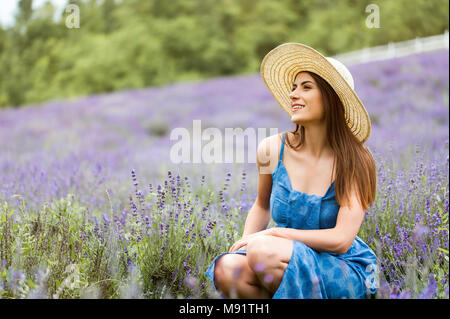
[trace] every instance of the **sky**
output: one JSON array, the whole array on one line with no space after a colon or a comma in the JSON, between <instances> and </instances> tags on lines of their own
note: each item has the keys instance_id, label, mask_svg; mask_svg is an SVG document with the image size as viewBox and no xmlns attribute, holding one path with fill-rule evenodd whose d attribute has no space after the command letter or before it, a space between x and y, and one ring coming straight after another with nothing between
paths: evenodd
<instances>
[{"instance_id":1,"label":"sky","mask_svg":"<svg viewBox=\"0 0 450 319\"><path fill-rule=\"evenodd\" d=\"M19 0L0 0L0 24L4 27L9 26L14 23L14 16L15 16ZM57 7L58 12L63 9L67 2L67 0L33 0L33 8L41 7L45 2L49 1L53 3L53 5Z\"/></svg>"}]
</instances>

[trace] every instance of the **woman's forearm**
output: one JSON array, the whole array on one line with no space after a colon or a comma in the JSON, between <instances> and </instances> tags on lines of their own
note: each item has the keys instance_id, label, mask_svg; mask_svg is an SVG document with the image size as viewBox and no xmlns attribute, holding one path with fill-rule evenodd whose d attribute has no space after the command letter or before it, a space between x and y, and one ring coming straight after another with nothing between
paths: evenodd
<instances>
[{"instance_id":1,"label":"woman's forearm","mask_svg":"<svg viewBox=\"0 0 450 319\"><path fill-rule=\"evenodd\" d=\"M270 221L270 210L262 207L255 202L249 211L246 220L243 233L243 237L260 231L265 229Z\"/></svg>"},{"instance_id":2,"label":"woman's forearm","mask_svg":"<svg viewBox=\"0 0 450 319\"><path fill-rule=\"evenodd\" d=\"M309 230L275 227L268 230L267 236L268 235L284 238L301 242L313 249L322 252L329 252L343 254L347 252L351 244L348 238L339 232L336 228L324 229L315 229Z\"/></svg>"}]
</instances>

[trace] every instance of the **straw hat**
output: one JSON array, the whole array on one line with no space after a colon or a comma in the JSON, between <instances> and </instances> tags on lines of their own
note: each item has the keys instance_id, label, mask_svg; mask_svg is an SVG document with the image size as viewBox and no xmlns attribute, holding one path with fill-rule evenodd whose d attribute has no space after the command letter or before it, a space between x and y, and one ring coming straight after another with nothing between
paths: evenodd
<instances>
[{"instance_id":1,"label":"straw hat","mask_svg":"<svg viewBox=\"0 0 450 319\"><path fill-rule=\"evenodd\" d=\"M287 113L292 117L291 100L289 97L294 79L297 74L302 71L310 71L320 76L330 84L340 98L344 107L346 123L361 143L364 143L369 137L371 130L371 125L369 116L363 104L358 97L354 90L354 82L351 74L344 64L333 58L324 56L314 49L306 45L299 43L286 43L278 46L269 52L264 58L261 64L261 74L264 81L270 91L276 100Z\"/></svg>"}]
</instances>

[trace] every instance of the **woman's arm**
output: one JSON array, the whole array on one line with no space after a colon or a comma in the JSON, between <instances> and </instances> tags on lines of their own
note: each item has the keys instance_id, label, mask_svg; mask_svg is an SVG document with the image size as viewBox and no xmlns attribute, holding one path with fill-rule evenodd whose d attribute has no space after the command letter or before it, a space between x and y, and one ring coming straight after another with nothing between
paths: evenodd
<instances>
[{"instance_id":1,"label":"woman's arm","mask_svg":"<svg viewBox=\"0 0 450 319\"><path fill-rule=\"evenodd\" d=\"M323 252L331 252L341 254L345 254L352 244L358 232L364 217L364 211L359 203L354 191L350 197L350 206L342 206L339 210L335 227L328 229L320 229L306 230L287 228L279 228L277 227L269 229L262 234L264 235L271 235L301 242L315 250Z\"/></svg>"},{"instance_id":2,"label":"woman's arm","mask_svg":"<svg viewBox=\"0 0 450 319\"><path fill-rule=\"evenodd\" d=\"M265 229L270 221L270 199L272 184L272 177L271 173L277 164L275 154L277 154L277 139L280 135L275 135L264 139L259 143L256 156L258 173L257 190L257 197L246 218L242 239L247 238L250 234L255 234ZM246 242L241 240L236 242L231 248L230 251L234 251L246 245ZM281 146L279 144L278 150Z\"/></svg>"},{"instance_id":3,"label":"woman's arm","mask_svg":"<svg viewBox=\"0 0 450 319\"><path fill-rule=\"evenodd\" d=\"M246 219L243 233L243 237L247 236L265 229L270 221L270 210L265 207L257 199L249 211Z\"/></svg>"},{"instance_id":4,"label":"woman's arm","mask_svg":"<svg viewBox=\"0 0 450 319\"><path fill-rule=\"evenodd\" d=\"M259 235L265 234L270 230L265 230L270 220L270 207L269 209L261 205L257 199L250 210L248 214L246 219L243 233L242 238L234 243L231 247L229 251L230 252L241 249L245 249L248 241L251 237Z\"/></svg>"}]
</instances>

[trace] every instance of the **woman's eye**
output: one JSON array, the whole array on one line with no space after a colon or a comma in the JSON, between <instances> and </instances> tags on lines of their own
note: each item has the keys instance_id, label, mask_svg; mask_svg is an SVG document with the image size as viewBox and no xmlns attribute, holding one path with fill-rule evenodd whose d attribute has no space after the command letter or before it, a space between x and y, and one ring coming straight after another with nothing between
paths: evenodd
<instances>
[{"instance_id":1,"label":"woman's eye","mask_svg":"<svg viewBox=\"0 0 450 319\"><path fill-rule=\"evenodd\" d=\"M310 89L312 88L308 86L304 86L303 89ZM295 90L296 88L297 87L293 87L291 90L291 92Z\"/></svg>"}]
</instances>

